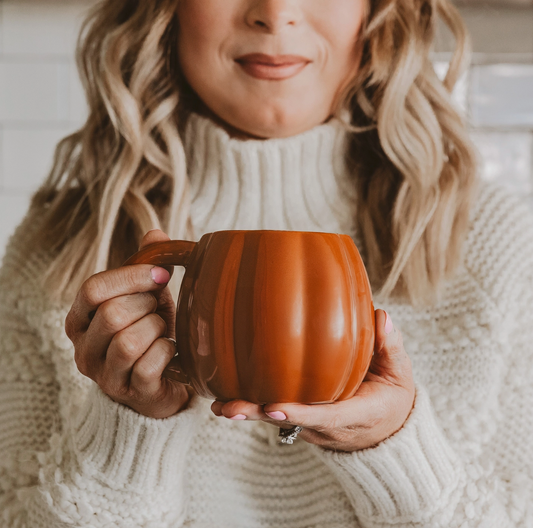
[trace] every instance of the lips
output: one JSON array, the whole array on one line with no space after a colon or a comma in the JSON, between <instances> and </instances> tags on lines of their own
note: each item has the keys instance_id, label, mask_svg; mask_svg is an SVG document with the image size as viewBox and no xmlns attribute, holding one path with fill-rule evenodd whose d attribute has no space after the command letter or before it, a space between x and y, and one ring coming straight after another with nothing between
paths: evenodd
<instances>
[{"instance_id":1,"label":"lips","mask_svg":"<svg viewBox=\"0 0 533 528\"><path fill-rule=\"evenodd\" d=\"M296 55L279 55L273 56L260 53L254 53L239 57L235 60L247 74L255 78L265 80L284 80L293 77L302 71L311 61L304 57Z\"/></svg>"}]
</instances>

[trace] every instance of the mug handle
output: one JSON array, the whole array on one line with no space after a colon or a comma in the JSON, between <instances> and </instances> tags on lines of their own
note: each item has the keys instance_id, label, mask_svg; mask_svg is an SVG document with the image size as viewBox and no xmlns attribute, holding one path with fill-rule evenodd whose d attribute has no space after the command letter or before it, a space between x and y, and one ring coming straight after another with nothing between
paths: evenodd
<instances>
[{"instance_id":1,"label":"mug handle","mask_svg":"<svg viewBox=\"0 0 533 528\"><path fill-rule=\"evenodd\" d=\"M170 240L172 241L157 242L149 245L133 255L122 266L138 264L151 264L159 266L182 266L186 268L189 263L191 255L197 244L196 242L181 240ZM163 376L186 385L190 385L190 381L183 368L177 354L169 363L163 372Z\"/></svg>"},{"instance_id":2,"label":"mug handle","mask_svg":"<svg viewBox=\"0 0 533 528\"><path fill-rule=\"evenodd\" d=\"M181 240L169 240L171 241L158 242L148 245L130 257L122 266L126 266L136 264L153 264L159 266L180 266L187 267L192 253L197 244L196 242Z\"/></svg>"}]
</instances>

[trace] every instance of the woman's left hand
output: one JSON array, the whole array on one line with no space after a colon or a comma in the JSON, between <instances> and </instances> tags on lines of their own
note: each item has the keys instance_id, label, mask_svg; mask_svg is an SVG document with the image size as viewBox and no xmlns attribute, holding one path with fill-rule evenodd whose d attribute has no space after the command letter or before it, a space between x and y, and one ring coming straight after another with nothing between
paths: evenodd
<instances>
[{"instance_id":1,"label":"woman's left hand","mask_svg":"<svg viewBox=\"0 0 533 528\"><path fill-rule=\"evenodd\" d=\"M237 420L261 420L280 427L302 426L303 430L298 436L310 443L332 450L350 452L375 446L392 435L400 429L408 418L414 403L415 391L410 359L404 350L401 333L395 329L389 316L382 310L376 310L376 338L373 358L368 373L354 397L348 400L319 405L289 404L271 404L263 406L240 400L225 403L216 401L211 406L215 415Z\"/></svg>"}]
</instances>

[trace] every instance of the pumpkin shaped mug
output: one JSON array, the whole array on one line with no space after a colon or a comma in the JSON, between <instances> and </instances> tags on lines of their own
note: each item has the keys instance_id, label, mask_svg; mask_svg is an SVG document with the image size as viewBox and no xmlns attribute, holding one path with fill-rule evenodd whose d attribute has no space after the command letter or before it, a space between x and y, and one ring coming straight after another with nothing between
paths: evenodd
<instances>
[{"instance_id":1,"label":"pumpkin shaped mug","mask_svg":"<svg viewBox=\"0 0 533 528\"><path fill-rule=\"evenodd\" d=\"M275 403L327 403L352 397L365 377L372 357L375 334L375 318L369 281L360 254L350 236L315 232L273 231L220 231L204 235L198 243L187 241L170 241L151 244L132 256L124 265L147 263L161 266L178 265L186 268L179 295L176 318L177 356L167 367L166 376L190 384L200 396L223 401L242 399L258 404Z\"/></svg>"}]
</instances>

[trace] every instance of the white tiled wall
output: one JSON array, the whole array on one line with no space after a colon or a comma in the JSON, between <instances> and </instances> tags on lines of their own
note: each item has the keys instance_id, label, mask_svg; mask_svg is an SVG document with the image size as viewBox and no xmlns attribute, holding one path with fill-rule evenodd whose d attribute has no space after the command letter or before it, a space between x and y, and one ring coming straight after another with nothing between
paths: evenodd
<instances>
[{"instance_id":1,"label":"white tiled wall","mask_svg":"<svg viewBox=\"0 0 533 528\"><path fill-rule=\"evenodd\" d=\"M490 180L496 180L527 197L533 203L533 64L500 63L479 65L471 67L468 108L469 119L472 127L472 137L479 150L483 177Z\"/></svg>"},{"instance_id":2,"label":"white tiled wall","mask_svg":"<svg viewBox=\"0 0 533 528\"><path fill-rule=\"evenodd\" d=\"M511 64L494 64L474 66L471 71L471 93L470 97L471 111L470 115L473 127L494 127L533 128L533 64ZM533 35L533 22L531 29Z\"/></svg>"},{"instance_id":3,"label":"white tiled wall","mask_svg":"<svg viewBox=\"0 0 533 528\"><path fill-rule=\"evenodd\" d=\"M58 140L81 125L86 115L84 96L78 80L74 59L75 42L84 14L96 0L0 0L0 258L8 237L25 213L29 197L50 170L54 147ZM533 8L501 11L491 8L482 9L470 6L460 9L473 35L475 65L463 79L455 92L460 109L466 111L472 125L472 134L480 152L483 174L487 179L496 179L523 193L533 193ZM449 49L449 35L443 30L439 35L435 49L436 68L442 76L447 65L441 61Z\"/></svg>"},{"instance_id":4,"label":"white tiled wall","mask_svg":"<svg viewBox=\"0 0 533 528\"><path fill-rule=\"evenodd\" d=\"M55 145L60 139L80 126L86 114L84 95L77 76L74 60L75 44L83 16L95 0L0 0L0 257L3 252L7 239L26 211L31 194L45 177L50 169Z\"/></svg>"}]
</instances>

